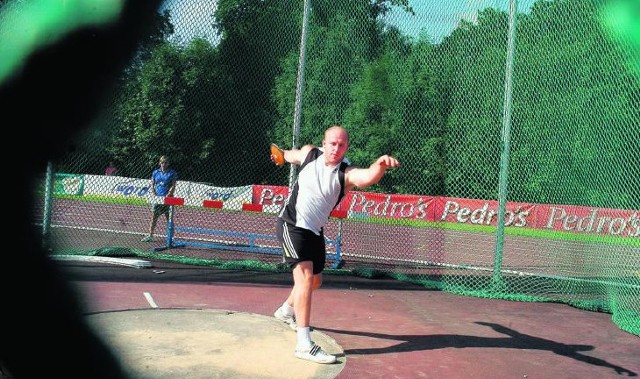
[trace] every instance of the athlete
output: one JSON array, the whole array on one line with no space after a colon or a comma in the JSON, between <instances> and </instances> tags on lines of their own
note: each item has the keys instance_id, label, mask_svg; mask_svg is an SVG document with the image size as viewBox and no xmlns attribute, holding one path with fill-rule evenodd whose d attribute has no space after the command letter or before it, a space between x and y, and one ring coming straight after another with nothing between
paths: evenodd
<instances>
[{"instance_id":1,"label":"athlete","mask_svg":"<svg viewBox=\"0 0 640 379\"><path fill-rule=\"evenodd\" d=\"M151 177L150 191L154 196L169 197L174 195L178 175L176 171L168 166L170 165L169 158L163 155L159 160L159 167L153 170ZM157 222L160 215L164 215L167 222L169 221L170 207L169 205L161 204L153 204L151 208L151 216L148 234L142 238L142 242L152 242Z\"/></svg>"},{"instance_id":2,"label":"athlete","mask_svg":"<svg viewBox=\"0 0 640 379\"><path fill-rule=\"evenodd\" d=\"M357 168L348 164L345 155L349 146L349 136L347 131L339 125L333 125L325 131L321 149L312 145L306 145L299 149L283 150L284 160L289 163L299 165L298 178L282 209L278 214L276 228L277 236L283 247L283 259L292 269L294 283L293 288L285 302L273 313L276 318L289 324L297 333L297 342L294 354L298 358L326 364L336 362L336 356L327 353L312 341L309 327L313 291L321 286L326 257L326 249L323 228L328 221L331 212L347 192L355 188L363 189L379 182L387 169L399 167L398 160L388 155L381 156L367 168ZM277 157L272 154L270 159L276 163Z\"/></svg>"}]
</instances>

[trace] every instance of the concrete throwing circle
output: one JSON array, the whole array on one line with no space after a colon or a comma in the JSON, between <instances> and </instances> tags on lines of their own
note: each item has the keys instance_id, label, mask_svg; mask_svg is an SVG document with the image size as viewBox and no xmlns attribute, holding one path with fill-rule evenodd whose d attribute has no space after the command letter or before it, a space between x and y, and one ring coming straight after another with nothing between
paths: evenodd
<instances>
[{"instance_id":1,"label":"concrete throwing circle","mask_svg":"<svg viewBox=\"0 0 640 379\"><path fill-rule=\"evenodd\" d=\"M308 378L329 379L334 378L343 370L346 360L343 349L331 337L314 330L311 338L326 351L339 357L335 364L319 364L295 358L293 353L296 342L296 333L284 323L272 317L248 313L218 310L162 309L145 309L103 312L87 315L88 323L112 350L132 378L143 379L183 378L188 379L223 378L227 379L238 378L266 379L271 378Z\"/></svg>"}]
</instances>

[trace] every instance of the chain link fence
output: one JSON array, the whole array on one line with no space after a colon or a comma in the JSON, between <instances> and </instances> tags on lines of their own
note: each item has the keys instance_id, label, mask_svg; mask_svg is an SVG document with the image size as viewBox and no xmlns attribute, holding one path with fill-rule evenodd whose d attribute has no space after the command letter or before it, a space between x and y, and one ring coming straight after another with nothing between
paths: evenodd
<instances>
[{"instance_id":1,"label":"chain link fence","mask_svg":"<svg viewBox=\"0 0 640 379\"><path fill-rule=\"evenodd\" d=\"M465 295L526 301L559 301L584 309L611 313L613 322L622 329L640 336L640 88L637 41L612 27L613 12L630 1L537 1L469 1L339 1L169 0L159 9L156 23L92 124L44 171L34 215L53 254L145 252L165 259L281 269L279 249L274 238L276 213L285 198L296 168L277 168L269 161L269 143L287 147L321 143L323 130L336 123L350 131L351 143L347 156L353 165L366 167L382 154L397 156L402 166L365 191L352 191L339 206L326 229L330 256L327 268L371 276L383 275ZM161 155L169 156L179 177L170 222L159 221L155 243L140 242L150 226L151 204L166 201L149 196L150 175ZM110 161L117 171L105 172Z\"/></svg>"}]
</instances>

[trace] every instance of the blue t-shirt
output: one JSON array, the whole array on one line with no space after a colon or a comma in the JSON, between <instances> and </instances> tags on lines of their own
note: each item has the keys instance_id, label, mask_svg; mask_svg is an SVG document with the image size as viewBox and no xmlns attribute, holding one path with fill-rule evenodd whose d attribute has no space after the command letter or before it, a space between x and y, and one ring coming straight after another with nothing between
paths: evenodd
<instances>
[{"instance_id":1,"label":"blue t-shirt","mask_svg":"<svg viewBox=\"0 0 640 379\"><path fill-rule=\"evenodd\" d=\"M169 169L163 172L159 167L152 172L152 179L155 186L155 195L160 196L167 196L169 189L174 181L177 181L177 173L174 169Z\"/></svg>"}]
</instances>

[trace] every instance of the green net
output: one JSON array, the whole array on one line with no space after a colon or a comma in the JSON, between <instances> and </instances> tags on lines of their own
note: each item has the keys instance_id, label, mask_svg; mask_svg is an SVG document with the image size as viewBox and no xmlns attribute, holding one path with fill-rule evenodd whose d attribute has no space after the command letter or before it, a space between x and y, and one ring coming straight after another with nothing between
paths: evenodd
<instances>
[{"instance_id":1,"label":"green net","mask_svg":"<svg viewBox=\"0 0 640 379\"><path fill-rule=\"evenodd\" d=\"M367 166L383 153L398 157L403 167L387 174L377 186L350 193L339 207L347 217L332 218L326 230L331 258L326 269L371 277L388 276L463 295L524 301L557 301L587 310L611 313L613 322L622 329L640 336L640 39L637 6L631 1L518 1L471 2L467 1L359 1L221 0L209 3L192 0L169 0L159 9L153 33L141 41L136 55L122 75L116 92L85 132L71 143L65 155L53 159L51 180L38 189L42 203L36 205L34 213L54 253L93 252L112 246L146 252L143 256L246 269L283 269L273 236L275 212L282 204L296 170L272 166L268 150L271 141L283 147L319 144L327 125L342 124L350 131L351 144L347 157L355 166ZM174 206L172 229L160 219L154 243L140 242L150 225L149 177L160 155L168 155L179 176L176 194L185 203ZM111 160L118 170L106 176L105 168ZM243 204L258 205L260 211L243 209Z\"/></svg>"}]
</instances>

